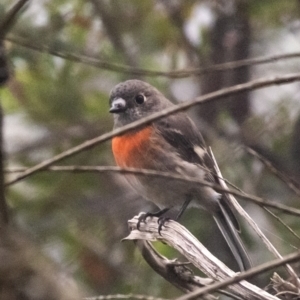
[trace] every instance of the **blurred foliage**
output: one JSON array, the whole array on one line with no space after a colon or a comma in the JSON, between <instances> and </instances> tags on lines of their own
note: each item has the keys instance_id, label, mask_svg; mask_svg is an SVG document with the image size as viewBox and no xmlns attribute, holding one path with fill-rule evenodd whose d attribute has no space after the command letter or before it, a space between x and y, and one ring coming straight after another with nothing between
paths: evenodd
<instances>
[{"instance_id":1,"label":"blurred foliage","mask_svg":"<svg viewBox=\"0 0 300 300\"><path fill-rule=\"evenodd\" d=\"M119 242L127 233L126 221L141 210L152 209L128 188L121 176L109 174L41 172L9 188L7 194L13 221L35 239L45 253L75 278L79 285L84 286L89 295L113 293L139 293L163 297L173 297L181 294L148 267L132 244ZM107 62L160 70L207 66L213 49L210 42L215 33L212 29L216 19L224 14L230 16L243 1L219 1L168 1L136 0L116 1L94 0L89 1L51 0L38 1L32 0L8 36L38 47L46 45L55 50L98 58ZM7 86L0 90L0 96L6 117L7 168L30 166L112 129L112 119L108 112L108 98L110 89L118 82L134 77L65 60L49 54L45 51L36 51L13 42L5 41L14 75ZM280 202L299 207L299 200L290 190L256 159L243 152L238 145L242 143L252 146L270 160L280 169L299 181L300 175L293 167L300 159L291 153L298 153L300 145L293 143L294 124L299 116L299 83L287 88L266 89L251 94L251 108L245 122L241 124L235 120L224 106L219 106L217 117L209 126L204 135L214 151L225 177L247 192ZM244 12L251 27L250 56L277 54L286 51L287 37L292 37L288 51L300 51L299 1L267 1L255 0L247 5ZM206 212L188 211L182 221L212 251L231 266L235 266L223 240ZM242 203L283 254L293 250L289 245L299 245L299 241L263 210L250 203ZM192 77L183 80L140 76L154 85L173 100L184 100L201 94L203 77ZM114 165L109 142L62 162L69 165ZM251 231L243 226L243 237L246 241L255 265L272 258ZM299 71L299 64L283 64L250 67L252 79L263 76ZM279 213L280 217L300 235L300 224L297 218ZM0 19L9 8L12 1L2 0L0 4ZM168 256L174 257L174 251L163 245L156 245ZM195 108L191 112L197 124L203 124ZM235 36L228 34L222 42L230 44ZM261 287L268 283L267 278L261 278ZM226 86L226 81L218 83L220 87ZM8 122L14 117L18 122Z\"/></svg>"}]
</instances>

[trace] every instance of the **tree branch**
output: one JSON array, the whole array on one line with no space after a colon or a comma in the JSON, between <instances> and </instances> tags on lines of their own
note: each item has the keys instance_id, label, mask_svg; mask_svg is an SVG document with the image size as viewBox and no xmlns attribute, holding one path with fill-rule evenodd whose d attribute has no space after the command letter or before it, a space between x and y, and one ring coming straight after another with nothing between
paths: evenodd
<instances>
[{"instance_id":1,"label":"tree branch","mask_svg":"<svg viewBox=\"0 0 300 300\"><path fill-rule=\"evenodd\" d=\"M126 65L116 64L105 61L98 58L66 52L56 50L46 45L38 45L21 37L7 37L6 40L23 47L25 47L34 51L42 52L46 52L52 55L75 62L81 63L109 71L131 75L153 77L159 77L157 76L172 78L184 78L192 76L202 76L208 73L235 69L251 65L256 65L270 63L288 59L294 59L300 57L300 52L296 52L277 55L267 56L230 62L218 64L203 68L193 68L171 71L158 71L133 67Z\"/></svg>"},{"instance_id":2,"label":"tree branch","mask_svg":"<svg viewBox=\"0 0 300 300\"><path fill-rule=\"evenodd\" d=\"M187 109L198 104L203 104L210 101L215 101L222 98L228 97L228 96L246 91L259 89L265 87L272 85L277 85L291 83L300 80L300 73L293 74L269 78L263 78L220 90L197 98L193 101L187 101L175 106L170 107L140 120L131 123L127 125L104 134L96 138L86 141L83 143L57 155L38 164L33 167L29 168L24 172L11 181L7 182L7 186L19 181L35 173L69 157L92 148L99 144L108 140L115 136L120 135L137 128L167 116Z\"/></svg>"},{"instance_id":3,"label":"tree branch","mask_svg":"<svg viewBox=\"0 0 300 300\"><path fill-rule=\"evenodd\" d=\"M158 253L148 241L140 240L134 240L135 245L137 246L146 262L150 265L151 268L169 282L179 289L186 293L189 292L194 291L200 287L208 284L212 282L212 280L205 278L194 276L191 270L187 268L187 263L181 263L174 260L170 260L163 256ZM214 297L209 296L208 299L214 299Z\"/></svg>"},{"instance_id":4,"label":"tree branch","mask_svg":"<svg viewBox=\"0 0 300 300\"><path fill-rule=\"evenodd\" d=\"M213 283L213 279L200 277L193 274L192 270L187 267L190 263L182 263L177 261L177 259L170 260L158 253L155 249L150 242L142 240L134 240L135 245L137 246L146 262L147 262L152 269L169 282L179 289L185 292L189 292L194 291L200 287L206 286L209 284ZM224 290L218 290L217 292L221 294L226 295L234 299L241 300L238 296ZM216 299L213 295L208 295L204 298L208 300Z\"/></svg>"},{"instance_id":5,"label":"tree branch","mask_svg":"<svg viewBox=\"0 0 300 300\"><path fill-rule=\"evenodd\" d=\"M279 217L273 213L273 212L268 209L269 208L264 207L265 212L266 211L274 218L280 223L295 237L300 241L300 236L289 226ZM296 249L297 249L297 247L293 247Z\"/></svg>"},{"instance_id":6,"label":"tree branch","mask_svg":"<svg viewBox=\"0 0 300 300\"><path fill-rule=\"evenodd\" d=\"M162 227L161 236L158 232L158 225L157 218L148 218L146 223L141 223L139 230L137 230L138 216L137 216L127 222L131 231L126 240L144 240L152 242L157 240L166 243L177 250L183 255L196 267L208 276L214 280L223 282L215 283L179 298L181 300L185 300L216 291L219 287L223 288L228 286L233 293L247 300L259 299L278 300L278 298L245 281L245 279L282 265L288 262L297 261L300 257L300 252L294 253L282 259L276 260L251 269L251 270L237 274L231 270L208 251L188 230L175 221L169 221Z\"/></svg>"},{"instance_id":7,"label":"tree branch","mask_svg":"<svg viewBox=\"0 0 300 300\"><path fill-rule=\"evenodd\" d=\"M110 172L124 174L134 174L142 176L150 176L159 177L181 181L186 181L191 183L195 183L210 187L214 189L219 192L225 192L253 202L260 206L266 206L274 208L291 215L300 216L300 210L296 208L287 206L283 204L273 202L253 195L247 194L239 190L226 189L217 184L215 184L192 177L184 177L179 174L167 172L161 172L153 170L148 169L126 168L122 168L115 166L51 166L39 170L34 173L43 171L66 172L80 173L85 172L93 172L97 173ZM10 170L12 171L24 172L28 169L24 168L19 168L15 169Z\"/></svg>"}]
</instances>

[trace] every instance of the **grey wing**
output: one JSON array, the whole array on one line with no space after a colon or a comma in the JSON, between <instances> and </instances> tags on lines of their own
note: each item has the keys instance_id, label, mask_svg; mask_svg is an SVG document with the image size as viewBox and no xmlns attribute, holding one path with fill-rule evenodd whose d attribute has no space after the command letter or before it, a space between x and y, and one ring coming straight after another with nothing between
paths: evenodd
<instances>
[{"instance_id":1,"label":"grey wing","mask_svg":"<svg viewBox=\"0 0 300 300\"><path fill-rule=\"evenodd\" d=\"M168 144L171 145L181 158L186 162L196 164L200 167L205 169L205 179L210 182L217 184L221 183L215 172L215 167L214 162L208 152L202 136L194 124L185 113L181 113L174 116L170 116L156 122L155 127L163 137ZM228 200L226 193L223 193L219 200L219 209L214 212L214 218L234 256L241 270L249 269L251 265L248 255L239 236L237 231L240 231L240 226L234 214L230 203Z\"/></svg>"},{"instance_id":2,"label":"grey wing","mask_svg":"<svg viewBox=\"0 0 300 300\"><path fill-rule=\"evenodd\" d=\"M163 137L168 144L172 146L179 156L181 158L185 161L191 163L197 164L201 168L205 169L207 174L205 179L211 182L216 182L212 172L214 170L213 166L213 162L209 154L208 154L206 145L201 134L193 122L186 114L182 113L177 113L179 114L162 119L158 121L154 124L156 128Z\"/></svg>"},{"instance_id":3,"label":"grey wing","mask_svg":"<svg viewBox=\"0 0 300 300\"><path fill-rule=\"evenodd\" d=\"M214 163L209 153L208 153L206 145L200 132L191 119L184 113L180 113L161 119L154 123L155 127L164 138L167 143L172 146L181 158L185 161L196 164L201 168L205 170L205 179L209 182L219 184L219 179L215 173ZM223 202L223 206L233 223L236 230L240 230L239 224L232 210L229 206L225 195L219 200Z\"/></svg>"}]
</instances>

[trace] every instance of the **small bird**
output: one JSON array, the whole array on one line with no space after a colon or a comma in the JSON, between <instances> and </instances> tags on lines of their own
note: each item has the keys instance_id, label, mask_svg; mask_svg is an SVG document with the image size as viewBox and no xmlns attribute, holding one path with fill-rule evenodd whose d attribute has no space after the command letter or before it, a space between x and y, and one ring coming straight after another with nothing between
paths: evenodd
<instances>
[{"instance_id":1,"label":"small bird","mask_svg":"<svg viewBox=\"0 0 300 300\"><path fill-rule=\"evenodd\" d=\"M169 172L207 181L219 185L219 180L214 171L214 164L208 152L202 136L196 126L186 113L180 112L173 115L167 116L152 123L113 138L112 143L112 149L117 166L125 167L149 169L162 172ZM160 226L167 220L162 217L166 211L172 208L179 208L177 220L188 206L203 208L211 214L216 222L238 264L241 271L248 270L251 266L249 258L238 233L239 227L236 219L226 200L226 196L217 192L212 188L198 184L157 177L147 177L130 174L125 177L138 193L158 206L160 211L156 213L148 213L144 216L159 216ZM148 83L138 80L128 80L115 86L110 93L110 113L114 113L114 129L119 128L167 108L174 106L162 93ZM140 220L145 221L145 218Z\"/></svg>"}]
</instances>

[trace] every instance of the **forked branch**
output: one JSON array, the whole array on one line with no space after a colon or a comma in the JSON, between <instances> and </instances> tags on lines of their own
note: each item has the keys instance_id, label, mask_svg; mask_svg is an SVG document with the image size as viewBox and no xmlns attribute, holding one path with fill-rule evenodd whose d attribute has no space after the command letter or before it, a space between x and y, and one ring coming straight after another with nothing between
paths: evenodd
<instances>
[{"instance_id":1,"label":"forked branch","mask_svg":"<svg viewBox=\"0 0 300 300\"><path fill-rule=\"evenodd\" d=\"M252 269L242 273L236 273L230 269L207 250L188 230L178 223L174 221L167 222L163 228L160 236L158 233L158 227L157 218L148 218L146 223L141 223L138 231L137 228L138 217L129 220L130 233L126 240L134 240L136 244L149 245L149 242L158 241L162 241L175 249L187 258L188 261L210 278L217 282L210 285L210 291L203 291L201 295L216 291L228 285L229 291L242 299L278 300L280 299L255 286L244 280L255 275L271 269L288 262L294 261L300 258L300 253L298 252L277 260ZM158 254L153 254L153 247L138 247L143 251L147 251L149 256ZM181 265L176 260L173 265ZM169 276L168 280L178 287L176 283L172 282ZM199 290L190 293L195 295ZM192 280L193 275L189 274ZM145 253L142 254L145 258ZM230 285L230 283L235 283ZM207 289L208 287L203 288ZM194 298L195 296L190 297Z\"/></svg>"}]
</instances>

